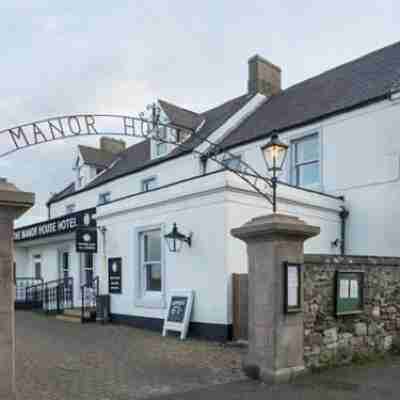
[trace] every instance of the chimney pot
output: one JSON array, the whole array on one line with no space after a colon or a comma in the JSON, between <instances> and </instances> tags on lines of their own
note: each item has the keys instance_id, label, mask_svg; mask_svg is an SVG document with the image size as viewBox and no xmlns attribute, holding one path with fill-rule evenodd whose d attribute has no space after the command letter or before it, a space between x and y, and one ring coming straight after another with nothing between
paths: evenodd
<instances>
[{"instance_id":1,"label":"chimney pot","mask_svg":"<svg viewBox=\"0 0 400 400\"><path fill-rule=\"evenodd\" d=\"M259 56L260 55L255 55L248 60L249 71L248 76L248 93L260 93L269 96L277 94L281 91L281 69L264 58Z\"/></svg>"}]
</instances>

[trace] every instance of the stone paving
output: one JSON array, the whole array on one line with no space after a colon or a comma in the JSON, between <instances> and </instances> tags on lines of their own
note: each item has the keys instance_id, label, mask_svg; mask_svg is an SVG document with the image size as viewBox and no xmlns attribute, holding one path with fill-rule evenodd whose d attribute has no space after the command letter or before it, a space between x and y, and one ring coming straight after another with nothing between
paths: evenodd
<instances>
[{"instance_id":1,"label":"stone paving","mask_svg":"<svg viewBox=\"0 0 400 400\"><path fill-rule=\"evenodd\" d=\"M240 367L240 350L226 347L219 344L195 340L180 341L173 337L163 338L158 333L115 325L79 324L57 320L53 317L17 310L16 318L17 352L16 356L18 400L78 400L82 399L99 400L122 400L143 398L157 395L178 393L243 379Z\"/></svg>"},{"instance_id":2,"label":"stone paving","mask_svg":"<svg viewBox=\"0 0 400 400\"><path fill-rule=\"evenodd\" d=\"M213 343L190 340L182 342L174 338L163 338L157 333L114 325L80 325L57 320L43 315L19 311L17 315L17 383L19 390L18 400L115 400L130 400L144 398L163 400L277 400L337 400L392 400L400 398L400 357L391 357L363 366L352 365L344 368L328 370L322 373L305 375L289 385L267 385L245 379L240 370L241 349L229 348Z\"/></svg>"},{"instance_id":3,"label":"stone paving","mask_svg":"<svg viewBox=\"0 0 400 400\"><path fill-rule=\"evenodd\" d=\"M306 375L289 384L273 385L268 385L248 380L232 382L227 384L215 385L208 388L177 394L157 397L158 400L287 400L398 400L400 396L400 358L390 358L362 366L354 365L326 371L322 373Z\"/></svg>"}]
</instances>

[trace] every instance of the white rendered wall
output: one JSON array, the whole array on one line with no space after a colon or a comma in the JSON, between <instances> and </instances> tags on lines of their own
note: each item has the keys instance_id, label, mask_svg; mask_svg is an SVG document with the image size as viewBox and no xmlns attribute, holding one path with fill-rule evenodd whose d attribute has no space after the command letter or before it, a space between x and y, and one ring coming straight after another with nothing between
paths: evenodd
<instances>
[{"instance_id":1,"label":"white rendered wall","mask_svg":"<svg viewBox=\"0 0 400 400\"><path fill-rule=\"evenodd\" d=\"M328 194L345 196L345 206L350 212L346 244L348 254L388 256L400 256L400 236L395 228L400 222L400 209L398 205L400 197L400 102L384 101L355 111L329 118L317 123L282 133L279 138L288 143L292 140L319 131L321 150L321 186L317 189ZM269 138L231 149L232 153L242 155L243 159L263 175L268 175L260 148L267 143ZM289 152L284 170L279 179L290 182L291 156ZM207 171L211 171L221 167L209 160Z\"/></svg>"},{"instance_id":2,"label":"white rendered wall","mask_svg":"<svg viewBox=\"0 0 400 400\"><path fill-rule=\"evenodd\" d=\"M193 321L226 324L231 322L231 273L247 271L246 254L245 246L230 235L230 229L238 227L253 217L271 212L266 200L251 192L229 172L220 172L151 193L146 193L115 203L100 207L97 214L98 224L106 227L106 257L123 257L123 295L111 295L111 309L113 313L120 314L162 318L165 310L135 306L135 270L138 266L138 256L136 252L136 229L147 226L162 225L165 231L169 231L174 221L178 224L178 228L186 233L193 231L193 248L184 247L181 253L175 254L165 251L166 289L193 289L196 293ZM311 223L321 226L322 235L309 244L309 251L322 252L331 252L331 242L337 238L340 232L339 212L341 201L287 187L282 193L281 204L285 204L285 197L297 198L296 202L291 200L292 213ZM103 286L108 280L106 274L102 279Z\"/></svg>"},{"instance_id":3,"label":"white rendered wall","mask_svg":"<svg viewBox=\"0 0 400 400\"><path fill-rule=\"evenodd\" d=\"M41 239L40 241L24 242L16 245L15 250L17 266L17 277L34 277L35 275L33 259L34 255L41 254L42 272L42 276L45 282L60 279L59 272L59 260L58 256L60 250L69 252L70 262L70 277L73 277L74 289L74 305L79 307L81 303L81 298L80 287L81 283L80 276L80 262L79 255L75 251L75 243L74 238L64 236L60 238Z\"/></svg>"}]
</instances>

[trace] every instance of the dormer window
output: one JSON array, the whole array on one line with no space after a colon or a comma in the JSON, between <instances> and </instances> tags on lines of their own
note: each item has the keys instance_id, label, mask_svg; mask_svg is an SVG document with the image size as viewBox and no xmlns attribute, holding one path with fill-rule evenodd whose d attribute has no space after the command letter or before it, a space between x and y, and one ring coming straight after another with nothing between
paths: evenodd
<instances>
[{"instance_id":1,"label":"dormer window","mask_svg":"<svg viewBox=\"0 0 400 400\"><path fill-rule=\"evenodd\" d=\"M156 147L155 145L156 152L156 156L158 157L164 155L167 151L167 143L165 143L161 141L156 141ZM167 134L166 129L160 129L159 134L158 132L158 137L165 140L167 138Z\"/></svg>"}]
</instances>

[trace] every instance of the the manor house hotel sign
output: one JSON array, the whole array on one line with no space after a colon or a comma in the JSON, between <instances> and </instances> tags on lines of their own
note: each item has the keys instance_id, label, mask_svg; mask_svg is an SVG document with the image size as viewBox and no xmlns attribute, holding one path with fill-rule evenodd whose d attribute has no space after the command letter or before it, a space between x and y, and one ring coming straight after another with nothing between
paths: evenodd
<instances>
[{"instance_id":1,"label":"the manor house hotel sign","mask_svg":"<svg viewBox=\"0 0 400 400\"><path fill-rule=\"evenodd\" d=\"M93 208L73 213L41 223L36 224L15 230L14 235L14 241L18 242L26 240L32 240L56 235L69 233L75 231L80 226L87 226L96 227L96 222L93 216L97 210Z\"/></svg>"}]
</instances>

